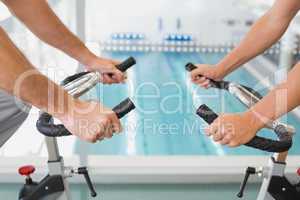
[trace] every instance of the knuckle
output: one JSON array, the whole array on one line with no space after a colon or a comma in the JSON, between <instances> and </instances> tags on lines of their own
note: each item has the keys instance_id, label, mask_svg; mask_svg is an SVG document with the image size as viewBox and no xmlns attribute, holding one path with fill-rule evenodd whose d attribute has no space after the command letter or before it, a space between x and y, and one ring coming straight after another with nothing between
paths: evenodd
<instances>
[{"instance_id":1,"label":"knuckle","mask_svg":"<svg viewBox=\"0 0 300 200\"><path fill-rule=\"evenodd\" d=\"M103 117L102 124L105 126L109 125L109 120L110 122L109 116L108 116L104 118Z\"/></svg>"},{"instance_id":2,"label":"knuckle","mask_svg":"<svg viewBox=\"0 0 300 200\"><path fill-rule=\"evenodd\" d=\"M91 138L91 139L94 143L98 138L98 136L96 135L92 135Z\"/></svg>"},{"instance_id":3,"label":"knuckle","mask_svg":"<svg viewBox=\"0 0 300 200\"><path fill-rule=\"evenodd\" d=\"M87 136L89 137L86 137L86 141L90 142L91 143L95 143L95 139L91 136Z\"/></svg>"}]
</instances>

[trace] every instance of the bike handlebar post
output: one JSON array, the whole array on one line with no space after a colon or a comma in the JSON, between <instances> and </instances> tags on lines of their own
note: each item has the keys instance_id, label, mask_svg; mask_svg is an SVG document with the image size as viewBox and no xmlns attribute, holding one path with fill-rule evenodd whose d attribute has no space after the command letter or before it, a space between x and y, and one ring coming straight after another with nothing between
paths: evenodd
<instances>
[{"instance_id":1,"label":"bike handlebar post","mask_svg":"<svg viewBox=\"0 0 300 200\"><path fill-rule=\"evenodd\" d=\"M64 187L64 191L59 195L58 200L71 200L71 196L68 181L66 180L70 175L66 171L63 158L60 154L56 137L49 137L45 134L45 140L48 153L48 163L49 175L51 176L60 175L63 179ZM71 95L75 97L79 97L92 88L98 83L100 75L98 72L81 72L83 73L76 74L65 79L61 84L64 88ZM115 111L118 116L122 117L135 108L133 103L128 98L126 100L116 107L115 106ZM44 119L44 123L39 124L42 120L37 121L37 128L41 133L41 126L53 123L53 127L55 126L51 115L42 112L39 118L45 117L46 121ZM116 66L120 71L125 72L128 68L132 66L136 63L134 58L130 57L122 63ZM80 168L80 174L84 175L88 185L91 190L91 194L93 197L97 195L94 189L91 181L88 175L86 167ZM58 129L62 129L62 126L59 126ZM48 126L43 130L47 130Z\"/></svg>"}]
</instances>

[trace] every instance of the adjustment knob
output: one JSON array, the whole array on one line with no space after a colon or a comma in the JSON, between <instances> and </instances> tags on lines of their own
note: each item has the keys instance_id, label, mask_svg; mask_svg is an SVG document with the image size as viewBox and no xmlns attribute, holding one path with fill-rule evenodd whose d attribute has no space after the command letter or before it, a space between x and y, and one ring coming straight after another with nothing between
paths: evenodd
<instances>
[{"instance_id":1,"label":"adjustment knob","mask_svg":"<svg viewBox=\"0 0 300 200\"><path fill-rule=\"evenodd\" d=\"M18 171L20 175L25 176L29 176L34 173L35 169L35 167L31 165L26 165L28 166L24 166L20 167Z\"/></svg>"},{"instance_id":2,"label":"adjustment knob","mask_svg":"<svg viewBox=\"0 0 300 200\"><path fill-rule=\"evenodd\" d=\"M300 176L300 168L298 168L297 171L298 176Z\"/></svg>"}]
</instances>

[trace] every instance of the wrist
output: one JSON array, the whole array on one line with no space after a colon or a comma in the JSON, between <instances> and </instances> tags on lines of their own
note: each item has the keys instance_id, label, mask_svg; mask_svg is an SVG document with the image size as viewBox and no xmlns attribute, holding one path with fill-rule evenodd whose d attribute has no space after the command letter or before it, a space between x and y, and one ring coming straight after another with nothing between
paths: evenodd
<instances>
[{"instance_id":1,"label":"wrist","mask_svg":"<svg viewBox=\"0 0 300 200\"><path fill-rule=\"evenodd\" d=\"M223 65L219 64L217 64L215 65L216 69L216 73L218 74L216 74L219 80L220 78L220 80L224 79L224 78L228 73L226 69Z\"/></svg>"},{"instance_id":2,"label":"wrist","mask_svg":"<svg viewBox=\"0 0 300 200\"><path fill-rule=\"evenodd\" d=\"M89 57L89 58L86 63L85 66L86 70L91 71L96 71L100 69L102 65L103 66L107 65L107 61L103 58L98 57L94 55L94 56Z\"/></svg>"},{"instance_id":3,"label":"wrist","mask_svg":"<svg viewBox=\"0 0 300 200\"><path fill-rule=\"evenodd\" d=\"M57 112L53 112L53 116L61 121L65 121L70 118L70 116L74 115L74 107L78 104L80 100L79 100L68 94L66 94L64 98L63 102L61 102L60 107L55 111Z\"/></svg>"},{"instance_id":4,"label":"wrist","mask_svg":"<svg viewBox=\"0 0 300 200\"><path fill-rule=\"evenodd\" d=\"M243 63L240 58L238 54L237 56L235 52L232 52L229 54L216 65L220 70L221 71L221 75L224 77L233 71L237 68Z\"/></svg>"},{"instance_id":5,"label":"wrist","mask_svg":"<svg viewBox=\"0 0 300 200\"><path fill-rule=\"evenodd\" d=\"M92 68L95 64L96 62L99 58L89 50L86 47L86 50L82 53L80 58L79 61L81 63L85 66L87 70L92 70Z\"/></svg>"},{"instance_id":6,"label":"wrist","mask_svg":"<svg viewBox=\"0 0 300 200\"><path fill-rule=\"evenodd\" d=\"M250 126L252 126L250 127L257 131L264 127L265 127L265 126L268 122L266 121L262 115L257 112L253 110L249 110L243 113L243 117L245 117L246 121L248 121Z\"/></svg>"},{"instance_id":7,"label":"wrist","mask_svg":"<svg viewBox=\"0 0 300 200\"><path fill-rule=\"evenodd\" d=\"M89 70L89 67L93 66L95 62L98 58L95 54L90 51L85 45L81 44L74 46L67 52L70 52L71 57L75 58L76 60L88 68L86 69Z\"/></svg>"}]
</instances>

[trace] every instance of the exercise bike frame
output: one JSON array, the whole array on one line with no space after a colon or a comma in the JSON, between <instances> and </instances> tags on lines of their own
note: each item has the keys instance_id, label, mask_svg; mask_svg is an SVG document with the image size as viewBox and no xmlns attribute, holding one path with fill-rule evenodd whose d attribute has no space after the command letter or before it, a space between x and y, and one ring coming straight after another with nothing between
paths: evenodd
<instances>
[{"instance_id":1,"label":"exercise bike frame","mask_svg":"<svg viewBox=\"0 0 300 200\"><path fill-rule=\"evenodd\" d=\"M22 199L23 200L29 200L33 198L39 198L42 196L43 200L71 200L71 195L69 185L67 179L73 176L75 171L72 167L65 167L64 160L60 154L58 145L56 137L45 136L45 141L48 153L48 174L43 180L39 182L40 187L35 190L38 192L35 192L31 195ZM76 97L80 97L82 95L87 92L97 84L100 77L100 73L96 72L87 73L76 79L72 81L65 84L63 83L61 84L68 93ZM61 186L50 190L46 190L45 187L51 188L55 185L59 185ZM55 179L53 185L50 179Z\"/></svg>"},{"instance_id":2,"label":"exercise bike frame","mask_svg":"<svg viewBox=\"0 0 300 200\"><path fill-rule=\"evenodd\" d=\"M291 146L285 150L287 151L281 151L273 153L269 160L267 167L259 168L249 167L247 168L245 177L243 181L239 193L236 195L240 198L242 198L245 187L249 177L252 174L257 174L263 176L263 181L258 195L257 200L293 200L300 199L300 183L291 183L285 176L286 161L288 154L288 150ZM222 89L227 91L238 99L242 103L248 108L250 108L260 100L264 97L253 89L246 86L235 83L224 81L218 81L210 80L212 88ZM211 110L205 105L201 105L197 111L197 114L205 120L206 122L211 123L219 116ZM292 141L292 137L295 132L294 127L286 124L280 123L279 121L275 121L267 125L267 128L274 130L276 132L277 127L284 127L285 131L285 135ZM189 62L186 66L186 70L189 71L196 69L196 66Z\"/></svg>"},{"instance_id":3,"label":"exercise bike frame","mask_svg":"<svg viewBox=\"0 0 300 200\"><path fill-rule=\"evenodd\" d=\"M38 183L33 182L35 185L35 189L28 194L18 199L23 200L72 200L71 196L68 179L76 174L84 175L85 178L92 197L96 197L97 195L87 171L86 167L75 168L71 167L65 167L64 160L60 154L57 141L57 137L68 136L72 134L62 125L55 125L52 116L44 112L40 112L40 117L37 123L37 128L45 137L45 141L48 153L48 175ZM99 81L101 76L99 72L82 72L69 77L68 77L62 81L61 86L71 95L77 98L83 95L95 86ZM134 105L129 98L128 98L112 109L120 119L136 107ZM130 67L137 63L134 58L130 57L122 63L116 66L120 71L125 72Z\"/></svg>"}]
</instances>

